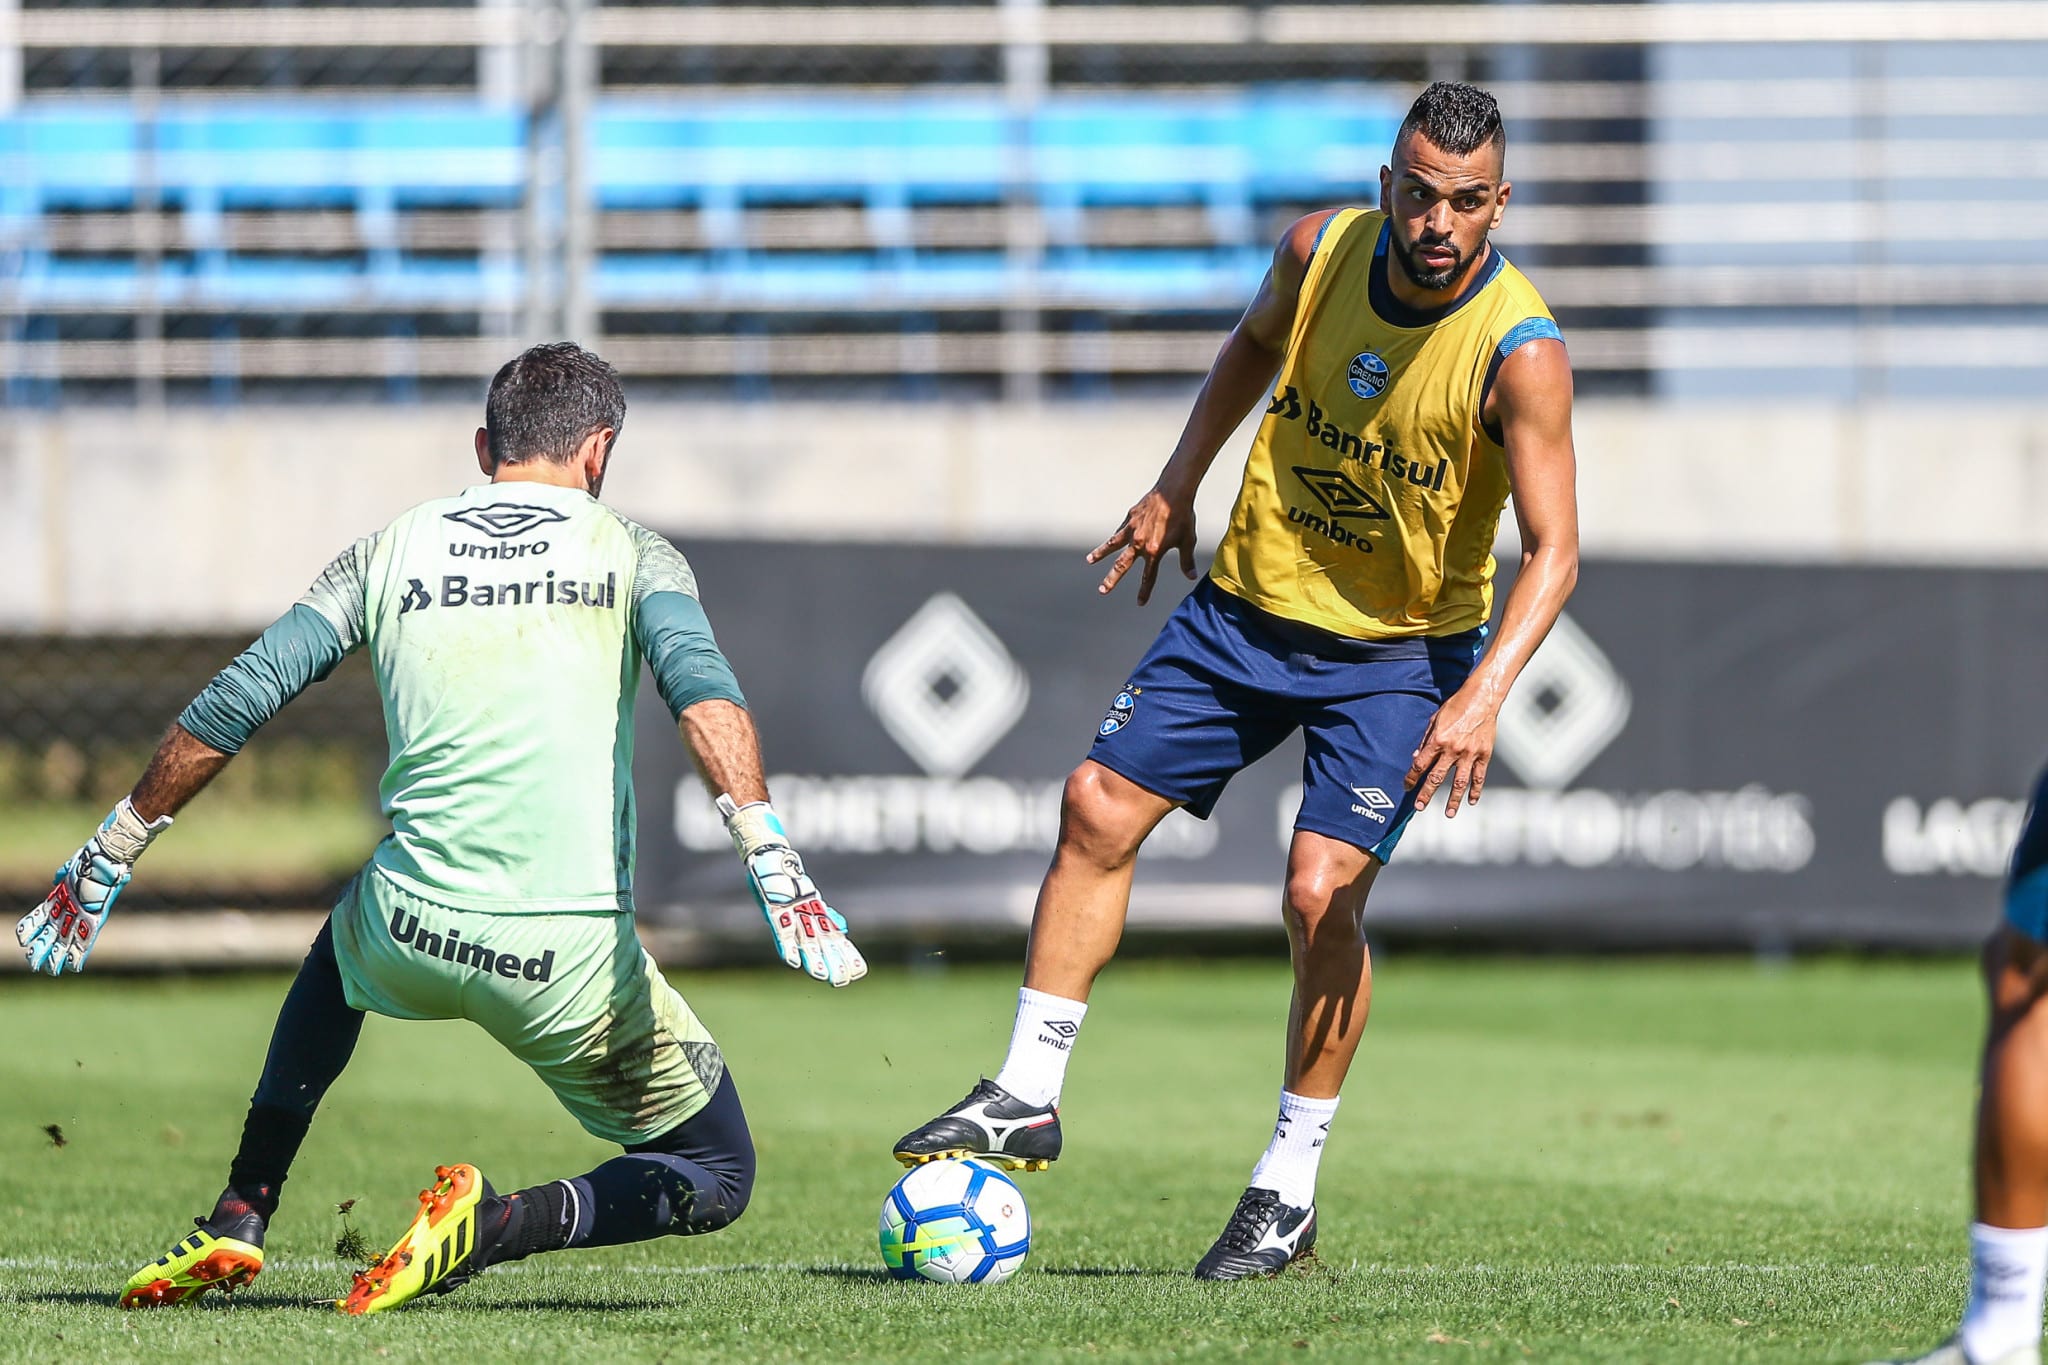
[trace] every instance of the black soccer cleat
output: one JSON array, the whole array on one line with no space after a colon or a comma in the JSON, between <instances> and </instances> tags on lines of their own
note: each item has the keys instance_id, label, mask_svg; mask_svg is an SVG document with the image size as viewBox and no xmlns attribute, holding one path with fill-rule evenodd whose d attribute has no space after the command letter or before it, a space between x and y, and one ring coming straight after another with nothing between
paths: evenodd
<instances>
[{"instance_id":1,"label":"black soccer cleat","mask_svg":"<svg viewBox=\"0 0 2048 1365\"><path fill-rule=\"evenodd\" d=\"M1278 1275L1290 1262L1310 1255L1316 1239L1316 1215L1313 1207L1297 1208L1283 1204L1275 1190L1256 1187L1246 1189L1221 1236L1192 1272L1197 1280L1230 1281Z\"/></svg>"},{"instance_id":2,"label":"black soccer cleat","mask_svg":"<svg viewBox=\"0 0 2048 1365\"><path fill-rule=\"evenodd\" d=\"M1012 1170L1044 1171L1060 1154L1063 1140L1056 1106L1038 1107L1016 1097L985 1077L964 1100L897 1141L895 1157L908 1167L942 1159L972 1157Z\"/></svg>"}]
</instances>

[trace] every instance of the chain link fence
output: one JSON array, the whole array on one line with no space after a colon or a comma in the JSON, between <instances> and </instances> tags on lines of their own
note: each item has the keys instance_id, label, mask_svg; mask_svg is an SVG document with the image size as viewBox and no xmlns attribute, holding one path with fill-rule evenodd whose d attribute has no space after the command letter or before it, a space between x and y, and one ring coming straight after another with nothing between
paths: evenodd
<instances>
[{"instance_id":1,"label":"chain link fence","mask_svg":"<svg viewBox=\"0 0 2048 1365\"><path fill-rule=\"evenodd\" d=\"M124 909L300 908L327 904L383 832L374 795L385 753L381 709L367 663L357 655L287 708L189 809L189 815L152 850L147 872L123 896ZM135 784L169 721L248 640L240 636L0 636L0 810L0 902L28 907L47 891L52 871Z\"/></svg>"}]
</instances>

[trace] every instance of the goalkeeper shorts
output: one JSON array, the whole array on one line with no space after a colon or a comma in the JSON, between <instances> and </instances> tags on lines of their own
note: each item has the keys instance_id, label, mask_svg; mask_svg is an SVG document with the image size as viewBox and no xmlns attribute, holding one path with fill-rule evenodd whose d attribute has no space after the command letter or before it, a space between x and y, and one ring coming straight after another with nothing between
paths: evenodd
<instances>
[{"instance_id":1,"label":"goalkeeper shorts","mask_svg":"<svg viewBox=\"0 0 2048 1365\"><path fill-rule=\"evenodd\" d=\"M353 1008L401 1019L473 1021L537 1073L586 1131L629 1147L660 1136L704 1109L724 1073L724 1060L710 1034L640 945L629 913L492 913L448 908L412 895L367 867L348 886L332 915L334 947L347 1002Z\"/></svg>"}]
</instances>

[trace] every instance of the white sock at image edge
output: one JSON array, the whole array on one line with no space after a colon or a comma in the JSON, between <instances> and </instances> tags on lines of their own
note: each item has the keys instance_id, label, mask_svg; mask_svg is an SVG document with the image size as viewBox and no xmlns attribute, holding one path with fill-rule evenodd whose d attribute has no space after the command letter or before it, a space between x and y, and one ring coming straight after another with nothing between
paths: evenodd
<instances>
[{"instance_id":1,"label":"white sock at image edge","mask_svg":"<svg viewBox=\"0 0 2048 1365\"><path fill-rule=\"evenodd\" d=\"M1034 1106L1056 1105L1063 1086L1065 1071L1087 1007L1085 1003L1038 991L1020 987L1018 1007L1008 1054L995 1080L1004 1090Z\"/></svg>"},{"instance_id":2,"label":"white sock at image edge","mask_svg":"<svg viewBox=\"0 0 2048 1365\"><path fill-rule=\"evenodd\" d=\"M1289 1207L1304 1208L1313 1205L1317 1174L1329 1127L1340 1102L1337 1098L1323 1099L1303 1097L1283 1089L1273 1139L1254 1169L1250 1183L1251 1187L1273 1189Z\"/></svg>"},{"instance_id":3,"label":"white sock at image edge","mask_svg":"<svg viewBox=\"0 0 2048 1365\"><path fill-rule=\"evenodd\" d=\"M1961 1330L1963 1350L1975 1362L1994 1362L2016 1349L2038 1343L2042 1336L2044 1291L2048 1291L2048 1228L2008 1230L1974 1222L1970 1227L1971 1283Z\"/></svg>"}]
</instances>

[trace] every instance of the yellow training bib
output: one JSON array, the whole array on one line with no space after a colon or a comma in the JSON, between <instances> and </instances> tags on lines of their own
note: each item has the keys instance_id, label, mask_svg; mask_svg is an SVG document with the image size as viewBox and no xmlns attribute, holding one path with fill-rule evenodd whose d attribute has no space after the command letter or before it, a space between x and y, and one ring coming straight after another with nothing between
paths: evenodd
<instances>
[{"instance_id":1,"label":"yellow training bib","mask_svg":"<svg viewBox=\"0 0 2048 1365\"><path fill-rule=\"evenodd\" d=\"M1278 386L1251 448L1239 496L1210 573L1218 586L1268 612L1348 637L1375 639L1456 634L1486 623L1492 608L1493 542L1509 488L1502 444L1481 422L1482 405L1499 364L1522 343L1560 334L1537 290L1495 249L1466 293L1439 315L1418 315L1400 303L1386 283L1388 232L1384 213L1347 208L1326 223L1307 268Z\"/></svg>"}]
</instances>

